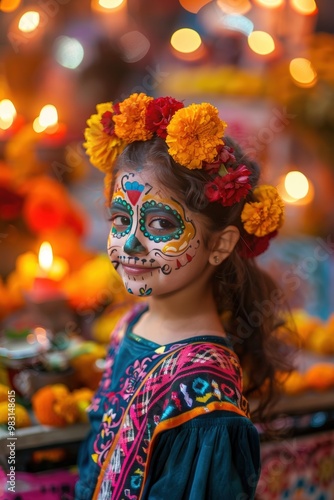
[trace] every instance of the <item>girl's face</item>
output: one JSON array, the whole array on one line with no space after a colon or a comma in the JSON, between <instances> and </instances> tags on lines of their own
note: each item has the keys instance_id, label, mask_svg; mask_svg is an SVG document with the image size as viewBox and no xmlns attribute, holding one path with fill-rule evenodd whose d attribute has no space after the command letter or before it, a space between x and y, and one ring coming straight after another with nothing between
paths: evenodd
<instances>
[{"instance_id":1,"label":"girl's face","mask_svg":"<svg viewBox=\"0 0 334 500\"><path fill-rule=\"evenodd\" d=\"M151 169L147 171L121 172L116 177L115 187L111 203L111 228L108 240L108 253L112 263L121 277L128 292L138 296L158 296L178 291L190 285L209 267L208 260L210 252L205 246L203 236L203 224L199 219L198 215L188 210L185 205L176 198L171 191L161 187Z\"/></svg>"}]
</instances>

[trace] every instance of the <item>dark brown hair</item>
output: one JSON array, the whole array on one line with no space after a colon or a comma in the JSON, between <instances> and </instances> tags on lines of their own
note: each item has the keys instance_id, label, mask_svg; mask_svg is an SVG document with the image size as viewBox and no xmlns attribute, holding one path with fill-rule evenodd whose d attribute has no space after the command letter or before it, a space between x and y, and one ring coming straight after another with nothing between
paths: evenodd
<instances>
[{"instance_id":1,"label":"dark brown hair","mask_svg":"<svg viewBox=\"0 0 334 500\"><path fill-rule=\"evenodd\" d=\"M208 235L221 230L230 225L238 227L241 237L233 252L219 267L213 279L214 294L219 312L230 341L239 358L244 371L246 397L255 396L258 404L252 413L253 418L259 418L264 423L266 410L279 392L279 384L276 374L291 370L287 347L282 337L284 330L284 319L288 310L283 293L269 275L257 265L254 259L241 257L240 250L243 244L244 231L240 216L245 202L254 200L252 192L243 200L230 207L225 207L216 202L210 204L205 195L204 186L210 179L210 174L203 169L190 170L178 164L170 157L165 141L157 137L145 142L135 142L128 145L118 159L115 166L116 170L123 169L154 168L154 173L163 185L175 193L178 198L183 200L190 210L201 214L207 219ZM253 188L258 184L260 173L257 163L244 156L239 146L229 138L224 138L224 143L233 148L237 164L245 164L251 172L250 181Z\"/></svg>"}]
</instances>

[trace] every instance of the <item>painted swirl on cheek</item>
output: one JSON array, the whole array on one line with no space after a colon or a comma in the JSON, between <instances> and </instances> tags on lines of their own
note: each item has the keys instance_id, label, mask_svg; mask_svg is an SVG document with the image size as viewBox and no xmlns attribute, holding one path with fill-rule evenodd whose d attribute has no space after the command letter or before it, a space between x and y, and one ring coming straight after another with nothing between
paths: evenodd
<instances>
[{"instance_id":1,"label":"painted swirl on cheek","mask_svg":"<svg viewBox=\"0 0 334 500\"><path fill-rule=\"evenodd\" d=\"M190 241L194 238L195 234L195 230L191 222L185 221L186 228L182 237L180 240L174 240L168 243L163 247L161 251L166 255L170 254L174 255L183 253L190 245Z\"/></svg>"},{"instance_id":2,"label":"painted swirl on cheek","mask_svg":"<svg viewBox=\"0 0 334 500\"><path fill-rule=\"evenodd\" d=\"M160 269L161 271L164 275L169 275L171 273L172 269L172 267L168 264L163 265Z\"/></svg>"}]
</instances>

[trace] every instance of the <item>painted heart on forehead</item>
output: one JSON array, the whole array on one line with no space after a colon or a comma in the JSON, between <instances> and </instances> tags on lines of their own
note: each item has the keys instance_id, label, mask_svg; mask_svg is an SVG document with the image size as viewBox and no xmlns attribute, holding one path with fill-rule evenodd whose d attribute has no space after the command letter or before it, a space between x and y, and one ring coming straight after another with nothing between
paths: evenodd
<instances>
[{"instance_id":1,"label":"painted heart on forehead","mask_svg":"<svg viewBox=\"0 0 334 500\"><path fill-rule=\"evenodd\" d=\"M143 191L145 186L142 184L140 184L136 181L130 182L132 181L128 181L124 183L124 190L127 194L128 198L130 201L132 205L136 205Z\"/></svg>"}]
</instances>

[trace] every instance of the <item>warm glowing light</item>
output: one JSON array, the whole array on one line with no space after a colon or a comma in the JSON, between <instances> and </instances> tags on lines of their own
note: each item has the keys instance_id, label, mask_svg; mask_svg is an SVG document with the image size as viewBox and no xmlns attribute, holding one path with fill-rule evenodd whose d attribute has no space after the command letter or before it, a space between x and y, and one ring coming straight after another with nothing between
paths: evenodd
<instances>
[{"instance_id":1,"label":"warm glowing light","mask_svg":"<svg viewBox=\"0 0 334 500\"><path fill-rule=\"evenodd\" d=\"M0 127L3 131L4 130L8 129L13 123L17 113L14 104L8 99L3 99L0 103Z\"/></svg>"},{"instance_id":2,"label":"warm glowing light","mask_svg":"<svg viewBox=\"0 0 334 500\"><path fill-rule=\"evenodd\" d=\"M256 53L261 55L265 55L269 54L275 50L275 44L273 39L269 33L262 31L253 31L248 37L248 44L251 49Z\"/></svg>"},{"instance_id":3,"label":"warm glowing light","mask_svg":"<svg viewBox=\"0 0 334 500\"><path fill-rule=\"evenodd\" d=\"M198 13L200 9L210 2L212 0L179 0L179 2L183 8L189 12L194 13L194 14Z\"/></svg>"},{"instance_id":4,"label":"warm glowing light","mask_svg":"<svg viewBox=\"0 0 334 500\"><path fill-rule=\"evenodd\" d=\"M185 53L190 53L196 51L200 46L202 42L199 34L195 30L188 28L182 28L173 33L171 40L171 44L174 49L180 52Z\"/></svg>"},{"instance_id":5,"label":"warm glowing light","mask_svg":"<svg viewBox=\"0 0 334 500\"><path fill-rule=\"evenodd\" d=\"M0 129L5 130L9 129L13 123L14 121L14 119L12 118L8 118L4 119L0 117Z\"/></svg>"},{"instance_id":6,"label":"warm glowing light","mask_svg":"<svg viewBox=\"0 0 334 500\"><path fill-rule=\"evenodd\" d=\"M305 87L311 87L316 83L317 79L317 74L309 60L304 58L296 58L290 61L289 70L292 77L298 85L299 84Z\"/></svg>"},{"instance_id":7,"label":"warm glowing light","mask_svg":"<svg viewBox=\"0 0 334 500\"><path fill-rule=\"evenodd\" d=\"M251 4L249 0L217 0L217 5L224 13L229 14L237 14L242 15L248 12L251 8Z\"/></svg>"},{"instance_id":8,"label":"warm glowing light","mask_svg":"<svg viewBox=\"0 0 334 500\"><path fill-rule=\"evenodd\" d=\"M313 0L290 0L290 3L292 7L293 8L299 13L304 15L308 15L315 14L317 11L317 6L315 1Z\"/></svg>"},{"instance_id":9,"label":"warm glowing light","mask_svg":"<svg viewBox=\"0 0 334 500\"><path fill-rule=\"evenodd\" d=\"M47 127L46 126L42 126L39 120L39 117L37 117L33 122L33 126L32 124L33 129L36 133L40 133L44 131Z\"/></svg>"},{"instance_id":10,"label":"warm glowing light","mask_svg":"<svg viewBox=\"0 0 334 500\"><path fill-rule=\"evenodd\" d=\"M121 6L124 2L124 0L99 0L99 2L98 2L101 7L108 9L115 9Z\"/></svg>"},{"instance_id":11,"label":"warm glowing light","mask_svg":"<svg viewBox=\"0 0 334 500\"><path fill-rule=\"evenodd\" d=\"M47 334L46 330L42 327L35 327L35 332L36 338L38 342L44 344L42 343L48 342Z\"/></svg>"},{"instance_id":12,"label":"warm glowing light","mask_svg":"<svg viewBox=\"0 0 334 500\"><path fill-rule=\"evenodd\" d=\"M284 0L255 0L258 5L269 8L276 8L281 6L284 2Z\"/></svg>"},{"instance_id":13,"label":"warm glowing light","mask_svg":"<svg viewBox=\"0 0 334 500\"><path fill-rule=\"evenodd\" d=\"M7 12L11 12L15 10L20 6L21 2L21 0L2 0L0 3L0 11Z\"/></svg>"},{"instance_id":14,"label":"warm glowing light","mask_svg":"<svg viewBox=\"0 0 334 500\"><path fill-rule=\"evenodd\" d=\"M8 99L4 99L0 101L0 118L1 118L5 120L11 118L15 119L16 115L16 110L14 104Z\"/></svg>"},{"instance_id":15,"label":"warm glowing light","mask_svg":"<svg viewBox=\"0 0 334 500\"><path fill-rule=\"evenodd\" d=\"M54 105L48 104L43 107L40 113L39 118L39 122L42 127L48 127L56 125L58 121L58 113L56 108Z\"/></svg>"},{"instance_id":16,"label":"warm glowing light","mask_svg":"<svg viewBox=\"0 0 334 500\"><path fill-rule=\"evenodd\" d=\"M21 17L18 24L18 28L23 32L27 32L26 33L34 31L38 26L40 22L40 14L36 11L26 11Z\"/></svg>"},{"instance_id":17,"label":"warm glowing light","mask_svg":"<svg viewBox=\"0 0 334 500\"><path fill-rule=\"evenodd\" d=\"M53 253L51 245L49 242L43 242L41 245L38 256L38 260L40 268L45 272L47 272L52 268L53 260Z\"/></svg>"},{"instance_id":18,"label":"warm glowing light","mask_svg":"<svg viewBox=\"0 0 334 500\"><path fill-rule=\"evenodd\" d=\"M309 191L309 182L306 176L302 172L298 171L291 171L286 174L284 182L284 186L288 195L295 199L295 200L299 200L306 197Z\"/></svg>"}]
</instances>

